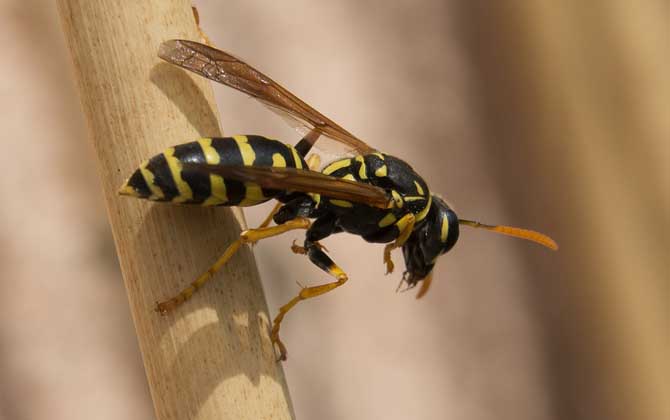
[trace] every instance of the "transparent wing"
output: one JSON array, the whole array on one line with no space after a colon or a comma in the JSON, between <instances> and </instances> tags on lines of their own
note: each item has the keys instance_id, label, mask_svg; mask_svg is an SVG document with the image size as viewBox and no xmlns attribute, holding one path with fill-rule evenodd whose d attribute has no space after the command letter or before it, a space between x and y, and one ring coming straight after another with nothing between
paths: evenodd
<instances>
[{"instance_id":1,"label":"transparent wing","mask_svg":"<svg viewBox=\"0 0 670 420\"><path fill-rule=\"evenodd\" d=\"M159 57L171 63L196 73L211 80L221 83L252 96L286 119L290 121L295 128L304 128L305 132L316 130L321 134L343 144L347 150L363 154L374 152L375 150L337 124L320 113L274 81L245 62L225 52L197 42L185 40L169 40L160 45Z\"/></svg>"},{"instance_id":2,"label":"transparent wing","mask_svg":"<svg viewBox=\"0 0 670 420\"><path fill-rule=\"evenodd\" d=\"M277 190L282 190L321 194L326 197L350 201L380 208L387 208L390 200L383 189L372 185L342 179L330 176L314 171L290 168L244 166L225 166L182 162L183 171L198 171L208 174L213 174L243 182L253 182L263 188Z\"/></svg>"}]
</instances>

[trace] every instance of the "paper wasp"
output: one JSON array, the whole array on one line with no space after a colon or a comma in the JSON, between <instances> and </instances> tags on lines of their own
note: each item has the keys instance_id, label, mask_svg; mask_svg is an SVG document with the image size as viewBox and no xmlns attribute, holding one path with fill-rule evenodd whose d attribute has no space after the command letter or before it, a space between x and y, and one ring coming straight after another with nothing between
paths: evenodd
<instances>
[{"instance_id":1,"label":"paper wasp","mask_svg":"<svg viewBox=\"0 0 670 420\"><path fill-rule=\"evenodd\" d=\"M318 242L335 233L346 232L360 236L368 242L385 244L383 259L388 274L394 270L390 252L401 247L406 267L403 278L409 289L422 282L417 298L423 296L430 286L433 267L438 257L451 249L458 239L460 225L475 227L537 242L552 249L557 249L556 242L539 232L505 226L493 226L459 218L446 202L431 191L425 181L405 161L374 149L311 107L265 75L246 63L220 50L192 41L172 40L161 44L159 56L169 62L250 95L309 131L295 146L255 135L202 139L172 147L144 162L120 189L121 194L158 201L209 206L251 206L273 199L279 202L260 227L243 232L238 240L231 244L217 262L175 297L157 305L157 312L166 313L188 299L225 264L244 243L252 243L296 229L306 229L306 236L302 246L292 245L293 252L307 255L314 264L331 275L336 281L313 287L303 287L297 296L280 308L271 332L271 341L279 347L281 361L286 359L286 349L278 336L283 317L300 301L324 294L344 284L349 277L325 252ZM327 137L345 146L354 155L331 162L318 172L315 158L305 160L306 156L320 136ZM269 226L273 219L277 226Z\"/></svg>"}]
</instances>

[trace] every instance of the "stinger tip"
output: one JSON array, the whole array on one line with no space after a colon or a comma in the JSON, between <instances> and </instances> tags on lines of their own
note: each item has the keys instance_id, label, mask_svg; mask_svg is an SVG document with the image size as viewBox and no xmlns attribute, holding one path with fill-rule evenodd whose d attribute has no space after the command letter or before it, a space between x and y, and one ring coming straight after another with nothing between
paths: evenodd
<instances>
[{"instance_id":1,"label":"stinger tip","mask_svg":"<svg viewBox=\"0 0 670 420\"><path fill-rule=\"evenodd\" d=\"M118 194L121 195L136 197L140 197L137 191L126 182L120 189L119 187Z\"/></svg>"}]
</instances>

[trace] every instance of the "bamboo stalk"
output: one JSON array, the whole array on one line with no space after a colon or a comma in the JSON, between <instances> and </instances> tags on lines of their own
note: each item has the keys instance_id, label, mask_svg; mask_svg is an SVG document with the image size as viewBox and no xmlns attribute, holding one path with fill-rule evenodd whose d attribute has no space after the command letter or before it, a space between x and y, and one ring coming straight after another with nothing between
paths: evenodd
<instances>
[{"instance_id":1,"label":"bamboo stalk","mask_svg":"<svg viewBox=\"0 0 670 420\"><path fill-rule=\"evenodd\" d=\"M158 419L286 419L294 416L281 366L275 362L275 355L269 337L269 317L252 253L245 247L217 277L185 305L163 318L153 311L156 301L170 297L212 263L225 247L238 236L243 219L229 210L161 205L118 196L116 190L142 160L172 145L193 140L198 137L220 135L211 88L207 82L160 61L156 54L159 43L170 38L198 39L189 0L154 0L139 2L116 0L58 0L61 18L73 59L83 108L99 162L106 203L153 400ZM100 308L105 311L124 310L120 308Z\"/></svg>"}]
</instances>

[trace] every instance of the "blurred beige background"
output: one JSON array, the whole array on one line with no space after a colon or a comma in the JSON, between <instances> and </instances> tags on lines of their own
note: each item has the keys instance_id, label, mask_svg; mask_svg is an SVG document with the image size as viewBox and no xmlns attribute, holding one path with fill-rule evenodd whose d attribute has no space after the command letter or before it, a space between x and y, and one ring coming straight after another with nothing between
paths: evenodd
<instances>
[{"instance_id":1,"label":"blurred beige background","mask_svg":"<svg viewBox=\"0 0 670 420\"><path fill-rule=\"evenodd\" d=\"M670 109L668 78L668 7L664 1L465 2L439 1L244 2L239 1L198 1L203 27L216 45L246 59L372 145L409 161L464 217L533 228L551 234L562 247L556 254L531 244L464 228L457 247L439 262L432 291L421 301L394 291L402 270L385 278L381 248L342 234L325 242L336 260L353 280L333 294L301 305L288 317L282 332L290 353L284 368L299 419L658 419L669 415L667 397L668 218ZM153 412L106 217L99 183L54 2L5 0L0 10L0 38L4 46L0 71L0 112L4 134L0 188L0 277L0 419L151 419ZM326 280L322 273L289 250L290 234L254 248L272 314L297 291L296 281L313 284ZM222 87L216 88L225 133L256 133L296 142L298 135L256 102ZM250 225L258 223L269 206L246 211Z\"/></svg>"}]
</instances>

